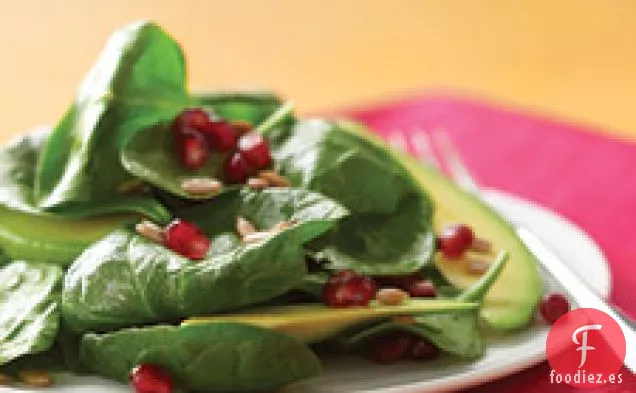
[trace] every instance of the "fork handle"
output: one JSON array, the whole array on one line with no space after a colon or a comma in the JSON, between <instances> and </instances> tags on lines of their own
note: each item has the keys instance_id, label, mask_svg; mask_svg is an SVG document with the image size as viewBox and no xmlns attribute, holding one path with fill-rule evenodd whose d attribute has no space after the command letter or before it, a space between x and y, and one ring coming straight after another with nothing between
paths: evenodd
<instances>
[{"instance_id":1,"label":"fork handle","mask_svg":"<svg viewBox=\"0 0 636 393\"><path fill-rule=\"evenodd\" d=\"M595 292L591 289L548 249L544 245L532 232L525 228L517 226L516 230L518 235L539 261L544 269L548 271L563 287L581 308L593 308L604 312L609 315L618 323L624 334L626 342L626 354L624 364L633 374L636 372L636 327L635 323L604 300Z\"/></svg>"}]
</instances>

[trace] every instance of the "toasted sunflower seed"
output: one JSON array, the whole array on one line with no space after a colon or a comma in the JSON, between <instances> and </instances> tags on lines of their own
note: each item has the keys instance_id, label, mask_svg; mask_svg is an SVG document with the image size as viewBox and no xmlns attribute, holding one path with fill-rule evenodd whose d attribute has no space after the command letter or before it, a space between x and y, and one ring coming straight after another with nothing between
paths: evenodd
<instances>
[{"instance_id":1,"label":"toasted sunflower seed","mask_svg":"<svg viewBox=\"0 0 636 393\"><path fill-rule=\"evenodd\" d=\"M145 238L160 244L164 243L164 233L162 228L156 224L147 220L143 220L137 224L136 223L135 229L137 233Z\"/></svg>"},{"instance_id":2,"label":"toasted sunflower seed","mask_svg":"<svg viewBox=\"0 0 636 393\"><path fill-rule=\"evenodd\" d=\"M13 383L13 379L9 375L0 373L0 385L10 385Z\"/></svg>"},{"instance_id":3,"label":"toasted sunflower seed","mask_svg":"<svg viewBox=\"0 0 636 393\"><path fill-rule=\"evenodd\" d=\"M274 225L270 230L271 231L276 232L280 232L282 231L290 228L297 223L297 221L292 219L293 220L282 221Z\"/></svg>"},{"instance_id":4,"label":"toasted sunflower seed","mask_svg":"<svg viewBox=\"0 0 636 393\"><path fill-rule=\"evenodd\" d=\"M258 242L266 239L272 236L272 232L266 231L261 231L257 232L251 233L243 237L243 242L248 244Z\"/></svg>"},{"instance_id":5,"label":"toasted sunflower seed","mask_svg":"<svg viewBox=\"0 0 636 393\"><path fill-rule=\"evenodd\" d=\"M236 230L239 235L241 238L245 238L247 236L256 232L257 232L256 228L254 226L251 222L246 219L242 217L238 217L236 223Z\"/></svg>"},{"instance_id":6,"label":"toasted sunflower seed","mask_svg":"<svg viewBox=\"0 0 636 393\"><path fill-rule=\"evenodd\" d=\"M193 195L211 195L219 193L222 189L223 185L219 180L214 178L201 177L199 178L193 178L187 179L182 182L181 187L186 193Z\"/></svg>"},{"instance_id":7,"label":"toasted sunflower seed","mask_svg":"<svg viewBox=\"0 0 636 393\"><path fill-rule=\"evenodd\" d=\"M490 266L490 262L486 260L477 258L469 258L468 263L467 269L468 273L477 275L485 273L489 268Z\"/></svg>"},{"instance_id":8,"label":"toasted sunflower seed","mask_svg":"<svg viewBox=\"0 0 636 393\"><path fill-rule=\"evenodd\" d=\"M472 243L470 247L471 250L476 252L479 253L488 253L491 251L492 247L492 243L489 241L485 239L479 238L474 238Z\"/></svg>"},{"instance_id":9,"label":"toasted sunflower seed","mask_svg":"<svg viewBox=\"0 0 636 393\"><path fill-rule=\"evenodd\" d=\"M249 178L247 182L248 187L252 188L253 189L264 189L268 187L270 183L266 180L261 178Z\"/></svg>"},{"instance_id":10,"label":"toasted sunflower seed","mask_svg":"<svg viewBox=\"0 0 636 393\"><path fill-rule=\"evenodd\" d=\"M251 131L253 127L252 123L242 120L236 120L231 122L231 125L234 131L239 135L241 135Z\"/></svg>"},{"instance_id":11,"label":"toasted sunflower seed","mask_svg":"<svg viewBox=\"0 0 636 393\"><path fill-rule=\"evenodd\" d=\"M265 170L258 173L258 177L268 182L270 186L275 187L290 187L290 181L273 170Z\"/></svg>"},{"instance_id":12,"label":"toasted sunflower seed","mask_svg":"<svg viewBox=\"0 0 636 393\"><path fill-rule=\"evenodd\" d=\"M397 306L403 304L409 297L408 293L398 288L381 288L376 294L376 298L378 302L384 305L391 306Z\"/></svg>"},{"instance_id":13,"label":"toasted sunflower seed","mask_svg":"<svg viewBox=\"0 0 636 393\"><path fill-rule=\"evenodd\" d=\"M53 385L53 380L52 376L48 373L40 371L22 371L18 373L19 379L25 384L34 387L49 387Z\"/></svg>"}]
</instances>

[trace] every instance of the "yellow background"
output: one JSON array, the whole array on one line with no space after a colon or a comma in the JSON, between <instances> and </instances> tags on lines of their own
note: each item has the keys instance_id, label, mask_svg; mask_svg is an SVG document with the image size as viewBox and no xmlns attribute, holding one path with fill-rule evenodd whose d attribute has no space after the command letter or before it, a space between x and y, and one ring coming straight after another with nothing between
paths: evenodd
<instances>
[{"instance_id":1,"label":"yellow background","mask_svg":"<svg viewBox=\"0 0 636 393\"><path fill-rule=\"evenodd\" d=\"M575 121L587 121L607 128L616 135L636 137L636 1L467 1L275 0L178 1L0 0L0 111L0 139L22 131L35 124L55 122L74 95L75 88L96 57L108 35L117 27L140 17L157 20L182 43L187 53L192 87L264 86L274 88L293 98L303 112L376 101L421 89L449 89Z\"/></svg>"}]
</instances>

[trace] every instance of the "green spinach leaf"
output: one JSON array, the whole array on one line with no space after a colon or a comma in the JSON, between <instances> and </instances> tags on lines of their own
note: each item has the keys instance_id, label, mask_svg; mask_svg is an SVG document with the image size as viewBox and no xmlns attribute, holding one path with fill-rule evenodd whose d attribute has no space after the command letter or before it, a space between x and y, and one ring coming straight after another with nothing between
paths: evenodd
<instances>
[{"instance_id":1,"label":"green spinach leaf","mask_svg":"<svg viewBox=\"0 0 636 393\"><path fill-rule=\"evenodd\" d=\"M207 258L201 261L193 261L176 254L162 246L148 241L127 230L116 231L87 249L74 263L66 274L63 293L63 315L70 328L77 332L112 329L138 324L166 321L236 308L266 301L286 292L295 286L306 274L304 243L329 230L347 211L334 202L317 194L301 190L272 189L259 192L246 191L232 195L224 195L183 214L199 225L213 241ZM299 223L259 242L247 243L240 242L234 231L236 219L240 213L249 218L258 226L267 229L282 220L297 219Z\"/></svg>"},{"instance_id":2,"label":"green spinach leaf","mask_svg":"<svg viewBox=\"0 0 636 393\"><path fill-rule=\"evenodd\" d=\"M34 197L35 168L41 151L50 133L50 128L43 127L16 138L0 149L0 205L4 208L27 213L40 214L39 209L35 206Z\"/></svg>"},{"instance_id":3,"label":"green spinach leaf","mask_svg":"<svg viewBox=\"0 0 636 393\"><path fill-rule=\"evenodd\" d=\"M274 130L266 134L271 142L276 169L289 178L293 185L319 192L341 203L351 211L351 216L340 223L336 229L314 246L318 251L315 257L327 259L329 268L340 269L350 268L366 274L383 275L398 275L416 271L429 263L434 251L434 241L432 225L432 203L406 169L384 149L344 129L340 124L318 119L300 121L288 134Z\"/></svg>"},{"instance_id":4,"label":"green spinach leaf","mask_svg":"<svg viewBox=\"0 0 636 393\"><path fill-rule=\"evenodd\" d=\"M328 273L324 272L314 272L306 275L301 282L297 285L295 289L304 293L310 296L314 300L318 301L322 301L323 297L323 290L327 281L329 277Z\"/></svg>"},{"instance_id":5,"label":"green spinach leaf","mask_svg":"<svg viewBox=\"0 0 636 393\"><path fill-rule=\"evenodd\" d=\"M184 61L182 52L177 43L153 23L139 22L125 27L115 33L80 87L75 101L49 138L39 159L35 182L35 197L40 208L67 214L92 214L91 210L99 205L101 211L130 211L143 213L158 220L166 220L168 214L151 198L133 198L120 195L118 187L132 178L123 168L119 160L119 152L128 138L136 132L172 118L182 109L193 102L186 93Z\"/></svg>"},{"instance_id":6,"label":"green spinach leaf","mask_svg":"<svg viewBox=\"0 0 636 393\"><path fill-rule=\"evenodd\" d=\"M391 334L397 331L406 331L430 341L442 351L463 358L474 358L482 356L485 350L485 343L478 328L478 311L466 311L449 313L422 315L414 317L415 323L411 324L393 321L386 321L348 336L341 340L345 347L351 349L363 347L367 342L373 338Z\"/></svg>"},{"instance_id":7,"label":"green spinach leaf","mask_svg":"<svg viewBox=\"0 0 636 393\"><path fill-rule=\"evenodd\" d=\"M295 338L271 330L235 323L201 324L177 327L169 326L157 326L140 329L129 329L103 335L85 334L81 346L81 355L84 363L103 376L124 382L128 381L130 370L140 363L152 363L168 370L180 386L189 391L209 391L228 392L261 391L278 388L289 383L318 375L322 371L319 361L309 348Z\"/></svg>"},{"instance_id":8,"label":"green spinach leaf","mask_svg":"<svg viewBox=\"0 0 636 393\"><path fill-rule=\"evenodd\" d=\"M51 347L58 331L59 323L59 294L62 272L58 266L17 261L0 268L0 365L7 363L22 356L46 351Z\"/></svg>"},{"instance_id":9,"label":"green spinach leaf","mask_svg":"<svg viewBox=\"0 0 636 393\"><path fill-rule=\"evenodd\" d=\"M0 372L19 378L19 373L23 371L38 370L50 372L72 372L78 374L85 374L88 370L81 362L79 358L79 345L81 336L68 333L61 324L58 333L52 346L47 351L22 356L0 367Z\"/></svg>"},{"instance_id":10,"label":"green spinach leaf","mask_svg":"<svg viewBox=\"0 0 636 393\"><path fill-rule=\"evenodd\" d=\"M411 325L411 331L417 332L421 336L427 339L437 346L440 350L460 357L469 358L474 358L482 356L485 350L485 342L479 330L478 323L479 318L478 311L473 312L459 313L452 313L433 315L423 315L415 317L416 324Z\"/></svg>"},{"instance_id":11,"label":"green spinach leaf","mask_svg":"<svg viewBox=\"0 0 636 393\"><path fill-rule=\"evenodd\" d=\"M216 116L233 121L246 121L255 126L259 125L277 111L284 102L282 98L275 93L264 91L211 91L202 93L196 95L196 98L200 104L213 112ZM289 114L283 124L290 125L294 120L294 116Z\"/></svg>"}]
</instances>

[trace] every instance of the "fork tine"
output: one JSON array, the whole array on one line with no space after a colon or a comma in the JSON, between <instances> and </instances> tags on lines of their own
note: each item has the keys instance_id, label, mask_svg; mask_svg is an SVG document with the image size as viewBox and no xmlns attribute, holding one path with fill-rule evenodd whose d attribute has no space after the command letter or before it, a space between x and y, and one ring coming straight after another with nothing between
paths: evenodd
<instances>
[{"instance_id":1,"label":"fork tine","mask_svg":"<svg viewBox=\"0 0 636 393\"><path fill-rule=\"evenodd\" d=\"M430 135L420 128L415 128L412 132L408 133L410 143L418 160L434 168L439 169L440 165L432 149Z\"/></svg>"},{"instance_id":2,"label":"fork tine","mask_svg":"<svg viewBox=\"0 0 636 393\"><path fill-rule=\"evenodd\" d=\"M480 194L480 189L478 183L470 173L467 167L461 159L459 153L447 132L441 129L437 129L433 134L433 141L446 162L446 166L456 184L465 190L475 194Z\"/></svg>"}]
</instances>

